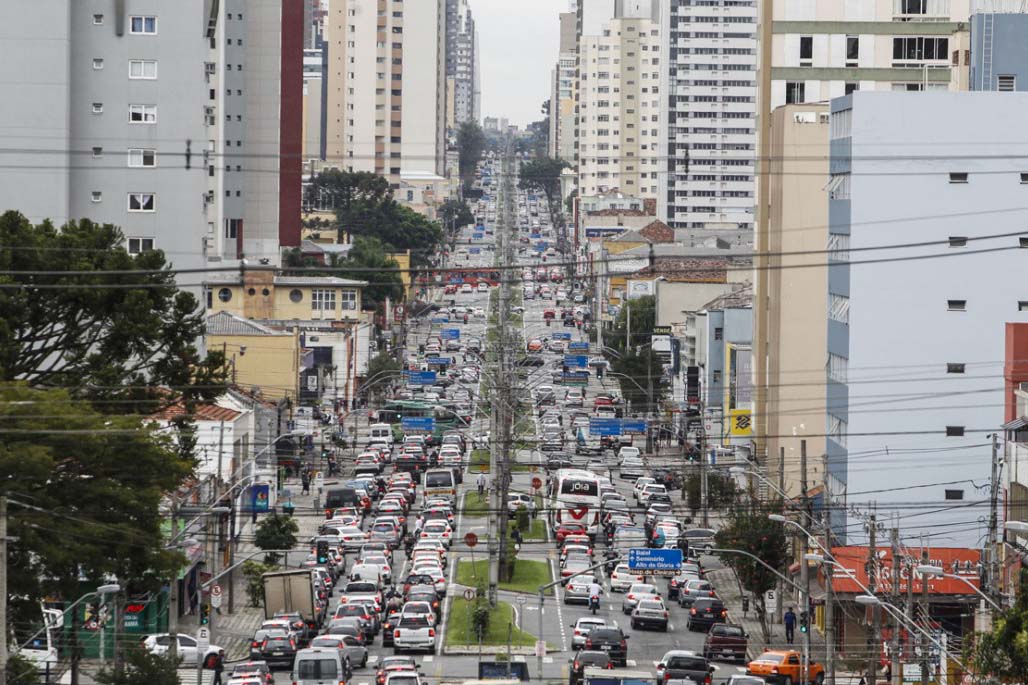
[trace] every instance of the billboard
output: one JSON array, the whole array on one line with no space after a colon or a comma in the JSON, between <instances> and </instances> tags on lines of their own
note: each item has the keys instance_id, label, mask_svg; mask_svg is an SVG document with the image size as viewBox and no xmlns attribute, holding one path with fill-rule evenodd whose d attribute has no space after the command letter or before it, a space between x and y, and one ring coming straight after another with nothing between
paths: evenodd
<instances>
[{"instance_id":1,"label":"billboard","mask_svg":"<svg viewBox=\"0 0 1028 685\"><path fill-rule=\"evenodd\" d=\"M752 423L751 410L747 409L732 409L730 412L730 435L738 437L748 437L752 435Z\"/></svg>"}]
</instances>

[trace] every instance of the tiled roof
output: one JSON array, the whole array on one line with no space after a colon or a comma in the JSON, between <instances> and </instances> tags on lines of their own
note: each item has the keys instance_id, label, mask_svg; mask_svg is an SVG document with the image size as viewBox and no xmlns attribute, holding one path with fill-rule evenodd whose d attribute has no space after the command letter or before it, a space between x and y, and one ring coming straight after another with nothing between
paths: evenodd
<instances>
[{"instance_id":1,"label":"tiled roof","mask_svg":"<svg viewBox=\"0 0 1028 685\"><path fill-rule=\"evenodd\" d=\"M192 418L196 420L209 421L232 421L242 414L232 409L210 404L201 404L195 408ZM168 421L186 415L186 409L180 402L167 407L151 416L152 419Z\"/></svg>"},{"instance_id":2,"label":"tiled roof","mask_svg":"<svg viewBox=\"0 0 1028 685\"><path fill-rule=\"evenodd\" d=\"M366 286L369 282L334 277L312 276L313 277L295 276L276 276L274 279L274 285L298 285L303 286L307 285L314 286L324 285L353 286L357 287Z\"/></svg>"},{"instance_id":3,"label":"tiled roof","mask_svg":"<svg viewBox=\"0 0 1028 685\"><path fill-rule=\"evenodd\" d=\"M675 234L674 230L661 220L656 220L639 230L639 233L650 241L658 243L673 243L675 240Z\"/></svg>"},{"instance_id":4,"label":"tiled roof","mask_svg":"<svg viewBox=\"0 0 1028 685\"><path fill-rule=\"evenodd\" d=\"M278 335L282 333L249 319L244 318L230 312L223 311L208 316L206 320L206 333L213 335Z\"/></svg>"},{"instance_id":5,"label":"tiled roof","mask_svg":"<svg viewBox=\"0 0 1028 685\"><path fill-rule=\"evenodd\" d=\"M586 212L586 216L648 216L646 211L635 209L629 209L607 208L609 209L595 210Z\"/></svg>"}]
</instances>

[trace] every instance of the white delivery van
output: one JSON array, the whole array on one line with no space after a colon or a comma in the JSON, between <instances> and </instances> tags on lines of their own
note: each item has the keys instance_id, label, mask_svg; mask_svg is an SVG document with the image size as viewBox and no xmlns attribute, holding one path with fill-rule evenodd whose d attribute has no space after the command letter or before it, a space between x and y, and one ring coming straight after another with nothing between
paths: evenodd
<instances>
[{"instance_id":1,"label":"white delivery van","mask_svg":"<svg viewBox=\"0 0 1028 685\"><path fill-rule=\"evenodd\" d=\"M299 651L296 655L291 675L291 680L294 685L337 685L348 680L344 668L340 651L336 649L324 648L307 648Z\"/></svg>"},{"instance_id":2,"label":"white delivery van","mask_svg":"<svg viewBox=\"0 0 1028 685\"><path fill-rule=\"evenodd\" d=\"M369 444L376 443L383 443L390 446L393 444L393 435L392 426L387 423L377 423L370 426L370 433Z\"/></svg>"}]
</instances>

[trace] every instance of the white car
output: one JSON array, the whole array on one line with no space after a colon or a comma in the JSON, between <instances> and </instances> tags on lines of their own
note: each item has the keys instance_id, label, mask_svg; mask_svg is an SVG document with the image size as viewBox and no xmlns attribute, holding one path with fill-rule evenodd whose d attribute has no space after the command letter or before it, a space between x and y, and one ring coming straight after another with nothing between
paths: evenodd
<instances>
[{"instance_id":1,"label":"white car","mask_svg":"<svg viewBox=\"0 0 1028 685\"><path fill-rule=\"evenodd\" d=\"M478 292L487 292L489 291L489 287L488 283L484 282L479 282L477 288Z\"/></svg>"},{"instance_id":2,"label":"white car","mask_svg":"<svg viewBox=\"0 0 1028 685\"><path fill-rule=\"evenodd\" d=\"M633 486L633 497L638 502L642 491L645 486L657 482L652 477L640 477L635 482Z\"/></svg>"},{"instance_id":3,"label":"white car","mask_svg":"<svg viewBox=\"0 0 1028 685\"><path fill-rule=\"evenodd\" d=\"M452 530L447 522L439 520L433 520L426 523L422 529L420 535L420 539L437 539L448 547L452 538Z\"/></svg>"},{"instance_id":4,"label":"white car","mask_svg":"<svg viewBox=\"0 0 1028 685\"><path fill-rule=\"evenodd\" d=\"M631 571L626 563L621 563L616 566L610 577L610 584L611 590L622 592L627 592L630 587L634 584L643 582L643 576Z\"/></svg>"},{"instance_id":5,"label":"white car","mask_svg":"<svg viewBox=\"0 0 1028 685\"><path fill-rule=\"evenodd\" d=\"M511 513L515 513L519 508L523 507L527 508L529 512L534 512L535 508L535 502L533 497L525 493L509 493L508 498L508 508Z\"/></svg>"},{"instance_id":6,"label":"white car","mask_svg":"<svg viewBox=\"0 0 1028 685\"><path fill-rule=\"evenodd\" d=\"M588 638L589 633L593 628L606 626L605 619L597 617L585 617L579 619L571 626L573 630L571 645L573 650L578 650L582 648Z\"/></svg>"},{"instance_id":7,"label":"white car","mask_svg":"<svg viewBox=\"0 0 1028 685\"><path fill-rule=\"evenodd\" d=\"M475 288L470 284L466 283L461 286L460 292L466 294L473 293Z\"/></svg>"},{"instance_id":8,"label":"white car","mask_svg":"<svg viewBox=\"0 0 1028 685\"><path fill-rule=\"evenodd\" d=\"M638 458L641 456L641 452L639 448L632 446L623 446L619 449L617 457L620 463L627 458Z\"/></svg>"},{"instance_id":9,"label":"white car","mask_svg":"<svg viewBox=\"0 0 1028 685\"><path fill-rule=\"evenodd\" d=\"M192 635L178 633L177 638L177 651L180 661L186 664L196 665L198 657L198 642ZM171 645L171 636L167 633L148 635L143 641L143 647L152 654L163 656L168 652ZM203 655L203 660L212 654L217 655L222 648L215 645L210 645Z\"/></svg>"}]
</instances>

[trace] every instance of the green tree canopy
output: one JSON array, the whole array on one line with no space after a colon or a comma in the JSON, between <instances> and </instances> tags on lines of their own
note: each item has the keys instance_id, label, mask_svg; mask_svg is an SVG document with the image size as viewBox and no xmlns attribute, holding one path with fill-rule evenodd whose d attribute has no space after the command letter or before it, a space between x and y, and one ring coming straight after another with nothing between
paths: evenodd
<instances>
[{"instance_id":1,"label":"green tree canopy","mask_svg":"<svg viewBox=\"0 0 1028 685\"><path fill-rule=\"evenodd\" d=\"M448 199L440 207L438 211L439 217L444 229L448 230L452 227L458 229L463 226L474 223L475 217L465 201L453 199Z\"/></svg>"},{"instance_id":2,"label":"green tree canopy","mask_svg":"<svg viewBox=\"0 0 1028 685\"><path fill-rule=\"evenodd\" d=\"M465 188L470 188L473 181L478 162L482 159L482 154L486 147L486 138L479 124L474 121L468 121L461 124L457 136L457 143L459 158L458 164L460 176L463 180Z\"/></svg>"},{"instance_id":3,"label":"green tree canopy","mask_svg":"<svg viewBox=\"0 0 1028 685\"><path fill-rule=\"evenodd\" d=\"M0 381L25 380L37 386L73 387L75 396L91 399L99 409L114 414L154 412L162 404L185 397L188 401L213 398L222 392L225 375L224 360L219 350L202 359L195 343L204 333L204 314L194 296L177 289L171 267L160 249L130 256L124 248L124 236L116 226L83 220L66 224L59 230L48 222L35 225L13 210L0 216L0 270L69 272L60 276L21 274L0 276L0 283L23 286L0 288ZM103 274L139 270L139 274Z\"/></svg>"},{"instance_id":4,"label":"green tree canopy","mask_svg":"<svg viewBox=\"0 0 1028 685\"><path fill-rule=\"evenodd\" d=\"M340 229L350 231L363 222L366 213L392 198L392 192L387 179L371 172L352 172L335 169L327 169L314 176L305 190L305 202L307 206L330 210L336 213Z\"/></svg>"},{"instance_id":5,"label":"green tree canopy","mask_svg":"<svg viewBox=\"0 0 1028 685\"><path fill-rule=\"evenodd\" d=\"M297 541L298 525L296 519L290 516L273 513L261 520L257 527L254 538L254 545L263 550L287 550L293 548ZM267 553L265 557L265 563L274 563L282 556L277 553Z\"/></svg>"},{"instance_id":6,"label":"green tree canopy","mask_svg":"<svg viewBox=\"0 0 1028 685\"><path fill-rule=\"evenodd\" d=\"M561 214L561 174L563 169L570 165L560 158L538 157L521 166L519 174L519 187L524 190L541 192L546 197L549 213L554 225L558 225Z\"/></svg>"},{"instance_id":7,"label":"green tree canopy","mask_svg":"<svg viewBox=\"0 0 1028 685\"><path fill-rule=\"evenodd\" d=\"M653 402L659 405L663 372L663 366L658 356L652 353L651 338L655 322L655 299L652 295L624 300L616 321L610 332L604 334L604 345L611 350L605 351L611 363L611 370L621 375L617 377L623 397L636 408L650 405L649 391L651 384L653 389ZM631 326L629 331L629 317Z\"/></svg>"},{"instance_id":8,"label":"green tree canopy","mask_svg":"<svg viewBox=\"0 0 1028 685\"><path fill-rule=\"evenodd\" d=\"M304 256L298 248L287 251L284 258L284 265L287 270L300 268L304 270L292 272L309 276L332 276L369 282L363 292L363 303L366 308L377 308L388 296L394 303L403 301L403 277L398 270L400 265L393 259L387 256L386 245L376 237L362 236L354 239L351 249L345 256L329 255L329 264L321 265L312 256Z\"/></svg>"},{"instance_id":9,"label":"green tree canopy","mask_svg":"<svg viewBox=\"0 0 1028 685\"><path fill-rule=\"evenodd\" d=\"M73 600L80 596L80 577L100 584L112 576L141 590L158 590L161 580L176 571L182 557L178 552L165 550L158 505L166 493L175 489L193 472L193 462L175 451L170 436L134 416L102 415L64 389L33 389L22 383L0 383L0 419L5 430L0 436L0 492L11 498L9 534L17 540L10 545L8 590L13 626L39 622L38 600L48 595Z\"/></svg>"}]
</instances>

